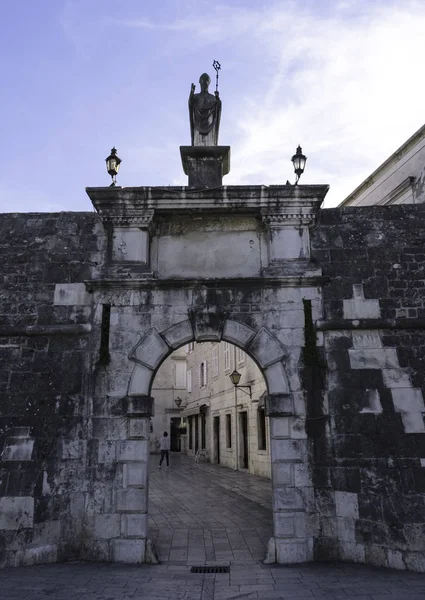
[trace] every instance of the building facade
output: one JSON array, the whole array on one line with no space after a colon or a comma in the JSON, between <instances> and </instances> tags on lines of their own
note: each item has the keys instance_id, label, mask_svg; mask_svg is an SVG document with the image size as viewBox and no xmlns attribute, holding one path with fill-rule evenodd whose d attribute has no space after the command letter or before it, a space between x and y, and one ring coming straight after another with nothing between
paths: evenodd
<instances>
[{"instance_id":1,"label":"building facade","mask_svg":"<svg viewBox=\"0 0 425 600\"><path fill-rule=\"evenodd\" d=\"M172 353L168 359L162 363L155 377L152 388L152 394L155 399L155 408L153 416L150 419L150 453L159 453L159 440L166 430L170 437L170 447L171 451L178 452L182 451L180 408L181 404L186 396L186 354L183 347Z\"/></svg>"},{"instance_id":2,"label":"building facade","mask_svg":"<svg viewBox=\"0 0 425 600\"><path fill-rule=\"evenodd\" d=\"M416 204L425 202L425 124L416 132L347 197L341 202L340 206L358 206L404 204Z\"/></svg>"},{"instance_id":3,"label":"building facade","mask_svg":"<svg viewBox=\"0 0 425 600\"><path fill-rule=\"evenodd\" d=\"M260 370L252 359L241 349L228 342L216 343L190 344L186 346L187 360L187 404L181 414L187 425L187 453L194 456L199 450L210 461L232 469L243 470L266 477L271 477L269 426L269 420L265 415L264 399L266 395L266 385ZM242 375L237 387L231 382L230 375L235 369Z\"/></svg>"}]
</instances>

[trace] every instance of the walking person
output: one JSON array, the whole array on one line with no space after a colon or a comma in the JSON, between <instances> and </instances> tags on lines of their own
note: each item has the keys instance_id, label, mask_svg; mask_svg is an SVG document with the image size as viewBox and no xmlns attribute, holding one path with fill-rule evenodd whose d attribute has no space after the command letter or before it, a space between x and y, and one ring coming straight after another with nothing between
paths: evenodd
<instances>
[{"instance_id":1,"label":"walking person","mask_svg":"<svg viewBox=\"0 0 425 600\"><path fill-rule=\"evenodd\" d=\"M166 458L167 468L169 468L169 458L170 444L170 440L167 432L164 432L162 437L160 439L160 450L161 456L159 466L160 470L164 458Z\"/></svg>"}]
</instances>

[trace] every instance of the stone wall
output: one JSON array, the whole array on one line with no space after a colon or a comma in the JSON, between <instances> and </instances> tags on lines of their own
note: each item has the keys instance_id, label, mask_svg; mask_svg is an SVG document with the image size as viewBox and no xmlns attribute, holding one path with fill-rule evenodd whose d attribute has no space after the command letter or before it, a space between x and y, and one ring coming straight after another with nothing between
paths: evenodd
<instances>
[{"instance_id":1,"label":"stone wall","mask_svg":"<svg viewBox=\"0 0 425 600\"><path fill-rule=\"evenodd\" d=\"M323 288L324 320L317 323L318 339L324 341L325 355L316 354L316 366L308 373L316 378L316 405L310 404L309 432L314 444L314 481L319 519L315 548L316 558L339 558L399 568L425 570L425 522L424 517L425 485L424 370L425 348L425 254L423 243L425 232L425 206L400 206L387 208L374 207L322 210L320 225L312 235L312 255L331 281ZM317 393L326 376L327 393Z\"/></svg>"},{"instance_id":2,"label":"stone wall","mask_svg":"<svg viewBox=\"0 0 425 600\"><path fill-rule=\"evenodd\" d=\"M259 241L253 252L270 244L262 275L243 280L230 272L228 279L217 281L206 276L156 279L147 262L140 268L140 255L151 234L155 265L161 263L163 227L141 226L129 232L120 220L120 237L111 233L114 225L90 213L0 216L1 287L0 292L0 564L25 564L75 558L143 562L147 545L147 482L149 423L153 378L164 358L189 341L227 341L238 345L258 363L267 384L273 487L274 540L268 558L284 563L311 560L313 545L316 559L343 559L424 571L424 491L425 439L423 389L423 363L425 352L424 253L425 206L323 210L312 235L312 264L296 250L286 256L285 236L294 241L292 220L254 220ZM112 208L122 206L111 195L131 193L107 188ZM281 194L307 195L311 191L286 187ZM303 249L309 239L306 230L296 234ZM208 211L199 219L203 228L208 225ZM329 281L322 289L321 269ZM240 208L249 213L257 209L254 205ZM170 214L181 209L166 205ZM279 251L281 258L266 262ZM143 245L132 245L134 235ZM250 266L259 264L256 253Z\"/></svg>"},{"instance_id":3,"label":"stone wall","mask_svg":"<svg viewBox=\"0 0 425 600\"><path fill-rule=\"evenodd\" d=\"M98 235L96 215L88 213L62 213L58 214L4 214L0 216L0 465L0 564L30 564L80 556L86 482L87 423L84 419L89 384L84 375L90 338L91 307L84 305L84 279L91 278L97 267L88 258L96 255L102 237ZM65 296L67 285L79 282L75 288L80 306L54 305L55 284L62 281Z\"/></svg>"}]
</instances>

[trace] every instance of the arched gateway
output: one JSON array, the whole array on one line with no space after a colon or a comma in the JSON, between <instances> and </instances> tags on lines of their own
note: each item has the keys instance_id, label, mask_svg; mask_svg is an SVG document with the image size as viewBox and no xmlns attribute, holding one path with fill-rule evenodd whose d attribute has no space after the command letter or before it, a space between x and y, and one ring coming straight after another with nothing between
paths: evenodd
<instances>
[{"instance_id":1,"label":"arched gateway","mask_svg":"<svg viewBox=\"0 0 425 600\"><path fill-rule=\"evenodd\" d=\"M305 322L321 316L321 271L311 262L309 233L328 188L324 186L222 186L222 178L230 169L230 147L217 145L219 121L213 142L201 130L192 140L193 145L180 148L184 171L189 177L189 187L88 188L87 192L102 221L105 232L105 246L99 278L85 283L98 309L98 321L109 334L108 365L98 368L93 401L93 420L106 417L106 425L99 429L97 489L101 486L103 465L111 465L103 482L104 492L112 498L107 508L103 504L96 518L103 537L96 540L96 527L88 532L94 542L86 545L89 557L137 563L147 560L148 502L149 419L156 403L150 394L154 376L161 363L173 350L191 341L228 341L242 348L255 359L265 378L268 392L266 411L270 418L274 530L267 557L270 562L289 563L307 561L313 559L313 534L309 517L313 509L313 487L309 476L302 352L305 342Z\"/></svg>"},{"instance_id":2,"label":"arched gateway","mask_svg":"<svg viewBox=\"0 0 425 600\"><path fill-rule=\"evenodd\" d=\"M267 560L282 563L304 562L313 559L313 534L310 515L313 511L313 489L308 466L303 350L305 346L305 324L321 317L321 288L324 278L310 259L309 232L328 188L324 186L222 186L215 189L181 188L88 188L88 193L102 220L105 232L104 265L98 279L85 282L97 308L98 323L107 327L109 332L109 363L98 368L93 403L93 421L103 418L103 427L99 430L96 484L111 499L107 509L102 505L96 518L102 537L96 540L96 528L89 530L92 541L87 544L87 557L129 562L143 562L146 558L148 519L148 500L149 420L155 404L150 392L154 376L161 363L173 350L190 341L228 341L242 348L256 360L265 378L268 391L266 410L270 419L274 529ZM204 169L203 155L196 166L198 181Z\"/></svg>"}]
</instances>

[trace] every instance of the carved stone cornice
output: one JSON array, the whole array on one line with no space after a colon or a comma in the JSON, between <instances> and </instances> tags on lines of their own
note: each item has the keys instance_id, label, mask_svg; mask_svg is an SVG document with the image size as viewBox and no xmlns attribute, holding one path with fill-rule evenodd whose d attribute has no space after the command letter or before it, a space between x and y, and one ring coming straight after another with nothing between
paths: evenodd
<instances>
[{"instance_id":1,"label":"carved stone cornice","mask_svg":"<svg viewBox=\"0 0 425 600\"><path fill-rule=\"evenodd\" d=\"M280 208L279 212L274 212L262 211L262 220L264 225L270 228L280 228L288 226L302 226L307 227L311 226L315 223L319 207L313 205L309 206L303 205L297 206L284 206Z\"/></svg>"},{"instance_id":2,"label":"carved stone cornice","mask_svg":"<svg viewBox=\"0 0 425 600\"><path fill-rule=\"evenodd\" d=\"M136 227L149 230L151 234L154 229L154 209L145 210L141 207L124 205L120 203L112 204L105 206L105 205L97 207L97 211L102 221L105 226L126 227Z\"/></svg>"}]
</instances>

